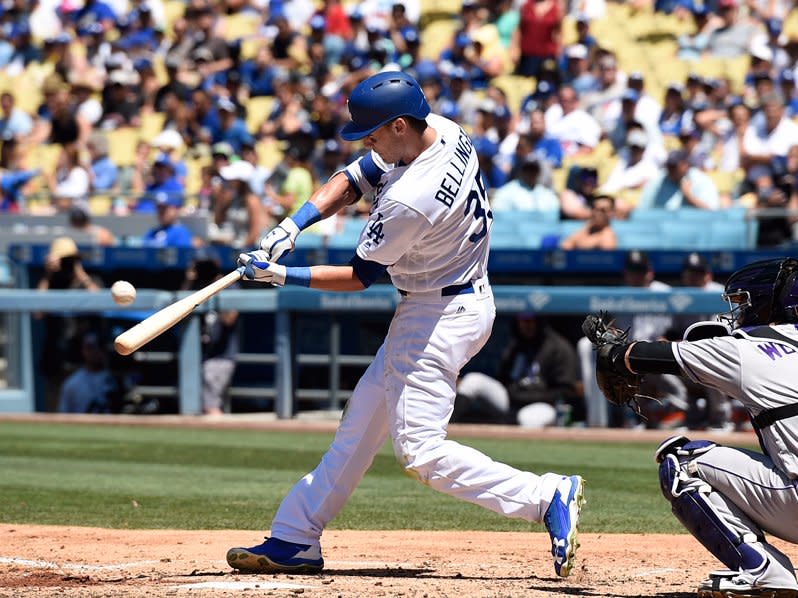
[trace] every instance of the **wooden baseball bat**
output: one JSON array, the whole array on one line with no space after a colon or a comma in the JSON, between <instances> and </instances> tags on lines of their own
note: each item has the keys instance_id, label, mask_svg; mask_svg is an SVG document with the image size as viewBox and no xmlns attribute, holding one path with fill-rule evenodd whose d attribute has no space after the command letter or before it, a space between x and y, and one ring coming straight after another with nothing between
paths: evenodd
<instances>
[{"instance_id":1,"label":"wooden baseball bat","mask_svg":"<svg viewBox=\"0 0 798 598\"><path fill-rule=\"evenodd\" d=\"M175 325L187 316L199 305L242 278L243 266L186 297L175 302L163 308L116 337L114 344L116 352L123 355L129 355L150 341Z\"/></svg>"}]
</instances>

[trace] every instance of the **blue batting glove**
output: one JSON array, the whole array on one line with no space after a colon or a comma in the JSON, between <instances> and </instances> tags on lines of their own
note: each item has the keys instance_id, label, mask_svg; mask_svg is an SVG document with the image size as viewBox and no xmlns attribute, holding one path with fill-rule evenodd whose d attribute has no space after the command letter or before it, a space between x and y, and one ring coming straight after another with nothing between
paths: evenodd
<instances>
[{"instance_id":1,"label":"blue batting glove","mask_svg":"<svg viewBox=\"0 0 798 598\"><path fill-rule=\"evenodd\" d=\"M286 275L286 268L284 266L270 262L268 252L261 250L245 253L241 253L238 258L237 263L244 268L244 275L247 279L272 284L278 286L284 286Z\"/></svg>"}]
</instances>

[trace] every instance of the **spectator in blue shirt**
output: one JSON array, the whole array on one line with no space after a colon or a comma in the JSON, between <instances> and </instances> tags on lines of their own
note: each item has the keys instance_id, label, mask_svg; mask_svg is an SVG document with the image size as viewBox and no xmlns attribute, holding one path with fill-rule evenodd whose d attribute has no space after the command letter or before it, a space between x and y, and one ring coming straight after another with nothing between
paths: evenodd
<instances>
[{"instance_id":1,"label":"spectator in blue shirt","mask_svg":"<svg viewBox=\"0 0 798 598\"><path fill-rule=\"evenodd\" d=\"M4 141L12 139L16 141L20 141L31 133L33 129L33 120L27 113L15 106L15 97L9 92L3 92L0 96L0 110L2 110L0 117L0 141Z\"/></svg>"},{"instance_id":2,"label":"spectator in blue shirt","mask_svg":"<svg viewBox=\"0 0 798 598\"><path fill-rule=\"evenodd\" d=\"M668 155L663 173L649 181L642 190L639 200L635 209L662 208L668 209L693 208L714 210L720 208L720 200L718 191L712 180L705 174L696 168L689 166L689 154L684 150L674 150Z\"/></svg>"},{"instance_id":3,"label":"spectator in blue shirt","mask_svg":"<svg viewBox=\"0 0 798 598\"><path fill-rule=\"evenodd\" d=\"M118 179L119 172L117 167L107 154L109 150L107 137L101 132L95 131L90 136L87 143L87 148L90 158L90 166L91 188L93 192L101 192L108 191L114 188Z\"/></svg>"},{"instance_id":4,"label":"spectator in blue shirt","mask_svg":"<svg viewBox=\"0 0 798 598\"><path fill-rule=\"evenodd\" d=\"M155 198L155 202L157 211L158 225L147 232L142 238L144 246L157 247L190 247L200 245L195 242L193 236L189 229L178 221L179 211L182 204L182 197L177 196L166 193L158 193Z\"/></svg>"},{"instance_id":5,"label":"spectator in blue shirt","mask_svg":"<svg viewBox=\"0 0 798 598\"><path fill-rule=\"evenodd\" d=\"M225 97L221 97L217 102L217 107L219 116L220 124L219 128L213 138L213 143L225 142L229 143L233 148L235 153L239 153L243 144L248 143L252 141L252 136L247 129L245 122L237 116L237 110L235 104L229 99Z\"/></svg>"},{"instance_id":6,"label":"spectator in blue shirt","mask_svg":"<svg viewBox=\"0 0 798 598\"><path fill-rule=\"evenodd\" d=\"M138 201L134 211L141 213L152 213L156 211L156 202L158 198L164 198L179 200L181 204L184 191L184 188L174 176L174 166L167 156L161 155L156 158L152 168L152 181L146 186L145 193Z\"/></svg>"},{"instance_id":7,"label":"spectator in blue shirt","mask_svg":"<svg viewBox=\"0 0 798 598\"><path fill-rule=\"evenodd\" d=\"M74 12L69 15L70 19L74 24L76 33L80 36L85 35L89 26L93 23L100 23L106 32L115 26L116 16L111 6L100 0L85 0L83 7Z\"/></svg>"},{"instance_id":8,"label":"spectator in blue shirt","mask_svg":"<svg viewBox=\"0 0 798 598\"><path fill-rule=\"evenodd\" d=\"M276 71L274 66L270 50L267 45L263 45L258 50L254 58L244 61L241 65L239 69L241 76L242 85L248 89L250 97L269 96L274 95L273 81Z\"/></svg>"}]
</instances>

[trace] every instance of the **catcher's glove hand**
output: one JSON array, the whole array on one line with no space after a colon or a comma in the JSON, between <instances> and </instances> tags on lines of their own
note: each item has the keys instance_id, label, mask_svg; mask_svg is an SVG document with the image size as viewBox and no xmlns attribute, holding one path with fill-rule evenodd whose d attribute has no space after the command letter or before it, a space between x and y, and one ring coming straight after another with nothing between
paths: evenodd
<instances>
[{"instance_id":1,"label":"catcher's glove hand","mask_svg":"<svg viewBox=\"0 0 798 598\"><path fill-rule=\"evenodd\" d=\"M638 414L640 411L637 398L642 377L629 371L624 364L624 348L628 343L628 332L612 326L612 321L607 322L607 313L601 313L588 315L582 325L582 331L594 346L597 352L596 367L596 378L598 386L608 401L617 405L630 405Z\"/></svg>"}]
</instances>

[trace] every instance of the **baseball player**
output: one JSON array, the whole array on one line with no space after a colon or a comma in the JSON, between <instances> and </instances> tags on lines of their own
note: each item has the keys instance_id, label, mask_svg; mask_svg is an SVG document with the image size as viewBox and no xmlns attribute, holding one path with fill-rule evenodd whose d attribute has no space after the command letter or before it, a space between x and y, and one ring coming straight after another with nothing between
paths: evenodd
<instances>
[{"instance_id":1,"label":"baseball player","mask_svg":"<svg viewBox=\"0 0 798 598\"><path fill-rule=\"evenodd\" d=\"M691 326L685 335L688 340L677 342L625 342L624 334L611 329L597 339L597 377L608 399L615 400L644 373L676 374L720 391L742 402L748 411L763 452L726 447L707 440L690 440L682 435L667 439L656 450L661 488L676 517L729 570L712 573L698 588L699 598L742 596L797 597L798 591L795 572L789 558L765 540L765 532L798 544L798 399L795 372L798 361L798 259L778 258L754 262L730 275L723 293L732 310L719 318L726 324L708 322ZM588 329L593 316L589 316L584 325Z\"/></svg>"},{"instance_id":2,"label":"baseball player","mask_svg":"<svg viewBox=\"0 0 798 598\"><path fill-rule=\"evenodd\" d=\"M446 438L459 370L486 344L496 313L486 268L492 218L471 140L457 124L431 112L418 82L402 72L383 72L361 82L352 92L348 105L352 120L343 127L342 138L362 141L369 152L334 175L294 214L265 236L258 250L238 256L248 278L280 286L292 284L328 291L359 291L369 286L387 270L401 297L385 341L353 391L332 444L315 470L300 480L280 504L271 525L271 537L257 547L229 549L226 560L234 568L254 572L319 571L324 565L319 540L327 524L340 511L389 436L398 461L408 474L429 487L510 517L544 523L551 537L555 571L565 578L574 566L578 520L583 499L583 478L550 473L540 475L515 469ZM374 193L373 206L352 260L345 266L286 267L276 262L293 248L299 231L332 214L369 192Z\"/></svg>"}]
</instances>

